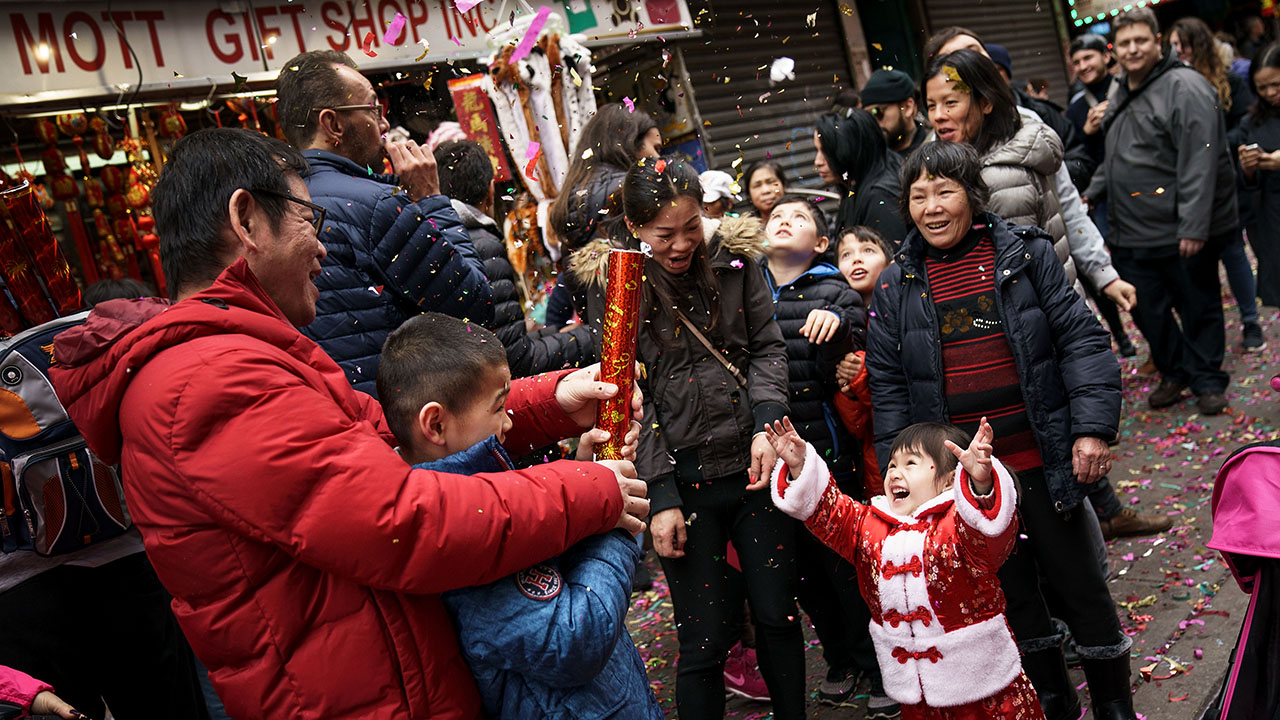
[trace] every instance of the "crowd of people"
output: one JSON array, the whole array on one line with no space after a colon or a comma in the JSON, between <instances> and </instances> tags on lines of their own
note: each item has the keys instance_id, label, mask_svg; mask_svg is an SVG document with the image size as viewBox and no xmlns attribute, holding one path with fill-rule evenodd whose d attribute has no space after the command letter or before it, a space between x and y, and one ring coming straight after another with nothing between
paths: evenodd
<instances>
[{"instance_id":1,"label":"crowd of people","mask_svg":"<svg viewBox=\"0 0 1280 720\"><path fill-rule=\"evenodd\" d=\"M178 141L153 193L169 300L122 288L54 340L51 378L59 399L97 457L119 467L135 531L52 566L3 566L0 603L14 620L0 626L0 681L0 700L61 717L270 718L661 718L663 714L625 623L632 590L642 585L647 536L668 583L679 647L675 696L681 718L723 718L727 692L770 703L775 718L805 718L808 699L802 617L813 623L826 666L817 699L846 706L866 680L866 718L1080 718L1067 658L1083 669L1097 720L1132 720L1129 641L1106 583L1106 538L1164 532L1169 519L1122 506L1108 478L1121 412L1120 356L1138 353L1119 313L1129 311L1150 352L1151 409L1175 406L1189 389L1206 416L1228 408L1220 262L1240 303L1242 350L1264 347L1258 307L1280 305L1280 46L1251 33L1236 52L1193 17L1162 30L1149 8L1115 17L1113 38L1083 34L1069 48L1077 82L1066 110L1016 84L1009 52L962 27L940 29L926 43L923 77L877 69L857 94L843 93L814 124L815 173L840 197L834 213L795 193L780 164L760 161L736 175L664 156L654 119L619 105L603 105L585 128L543 232L561 271L542 326L532 321L507 251L488 154L474 141L394 142L374 87L343 52L309 51L286 63L275 88L288 144L247 130L203 129ZM598 459L597 404L620 390L599 378L611 250L646 252L630 425L618 460ZM126 585L112 631L66 620L57 597ZM87 662L79 649L127 636L139 664Z\"/></svg>"}]
</instances>

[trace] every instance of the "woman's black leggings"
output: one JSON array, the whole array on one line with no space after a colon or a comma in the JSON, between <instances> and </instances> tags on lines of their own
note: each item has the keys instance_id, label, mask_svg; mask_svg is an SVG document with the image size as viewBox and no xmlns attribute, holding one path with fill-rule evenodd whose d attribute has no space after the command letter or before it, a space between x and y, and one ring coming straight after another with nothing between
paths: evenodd
<instances>
[{"instance_id":1,"label":"woman's black leggings","mask_svg":"<svg viewBox=\"0 0 1280 720\"><path fill-rule=\"evenodd\" d=\"M770 691L775 719L804 718L805 676L802 632L796 607L795 522L774 507L767 489L748 493L746 472L730 477L679 483L688 534L683 558L661 560L674 606L680 649L677 671L677 701L679 717L713 720L724 717L724 664L728 652L739 639L737 616L742 604L741 587L735 587L726 558L727 545L732 540L739 558L754 622L760 671Z\"/></svg>"}]
</instances>

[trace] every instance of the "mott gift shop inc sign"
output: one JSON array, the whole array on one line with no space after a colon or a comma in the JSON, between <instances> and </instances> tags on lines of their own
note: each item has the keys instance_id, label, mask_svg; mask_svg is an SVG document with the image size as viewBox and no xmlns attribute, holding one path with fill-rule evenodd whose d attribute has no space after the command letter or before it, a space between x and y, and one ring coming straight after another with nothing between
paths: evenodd
<instances>
[{"instance_id":1,"label":"mott gift shop inc sign","mask_svg":"<svg viewBox=\"0 0 1280 720\"><path fill-rule=\"evenodd\" d=\"M254 80L272 79L288 59L303 51L329 49L347 52L363 70L382 69L487 54L487 33L508 23L512 12L524 12L519 3L488 0L477 4L442 0L333 0L301 2L195 1L177 3L150 1L126 3L83 3L53 4L21 3L0 7L8 22L8 33L0 28L0 57L10 72L0 94L0 104L9 105L91 96L112 96L137 89L140 66L142 90L203 88L233 84L233 75ZM535 10L543 5L564 16L572 32L586 34L589 44L633 37L637 32L651 36L688 30L693 26L685 0L648 0L619 3L607 0L531 0Z\"/></svg>"}]
</instances>

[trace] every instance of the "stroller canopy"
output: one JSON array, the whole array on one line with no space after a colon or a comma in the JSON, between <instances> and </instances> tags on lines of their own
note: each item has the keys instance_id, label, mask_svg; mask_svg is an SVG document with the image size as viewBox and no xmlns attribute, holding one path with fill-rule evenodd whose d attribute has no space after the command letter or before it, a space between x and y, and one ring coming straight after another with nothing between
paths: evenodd
<instances>
[{"instance_id":1,"label":"stroller canopy","mask_svg":"<svg viewBox=\"0 0 1280 720\"><path fill-rule=\"evenodd\" d=\"M1280 558L1280 440L1246 446L1227 458L1216 477L1212 501L1213 531L1208 547L1221 552L1243 592L1252 592L1253 576L1257 568L1256 558Z\"/></svg>"}]
</instances>

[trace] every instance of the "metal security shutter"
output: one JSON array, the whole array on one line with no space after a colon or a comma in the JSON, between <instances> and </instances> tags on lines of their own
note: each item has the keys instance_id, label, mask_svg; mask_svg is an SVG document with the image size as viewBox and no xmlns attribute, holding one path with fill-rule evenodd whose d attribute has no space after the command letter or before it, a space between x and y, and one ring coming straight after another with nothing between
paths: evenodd
<instances>
[{"instance_id":1,"label":"metal security shutter","mask_svg":"<svg viewBox=\"0 0 1280 720\"><path fill-rule=\"evenodd\" d=\"M1050 83L1050 99L1065 108L1068 98L1068 75L1062 47L1057 31L1052 3L1058 0L928 0L924 5L930 21L931 32L952 25L961 26L980 34L984 42L1000 44L1008 49L1012 58L1014 82L1020 85L1033 76L1047 78Z\"/></svg>"},{"instance_id":2,"label":"metal security shutter","mask_svg":"<svg viewBox=\"0 0 1280 720\"><path fill-rule=\"evenodd\" d=\"M816 117L830 109L832 96L849 86L850 70L836 3L831 0L817 0L812 3L787 3L776 0L714 0L714 28L704 28L705 40L681 45L696 104L703 123L703 135L711 167L738 175L754 162L770 156L783 165L790 184L816 188L821 185L813 168L814 149L812 139ZM770 86L769 69L775 58L786 56L795 60L795 79ZM813 27L806 25L806 16L817 13ZM744 160L735 168L731 165L740 157Z\"/></svg>"}]
</instances>

